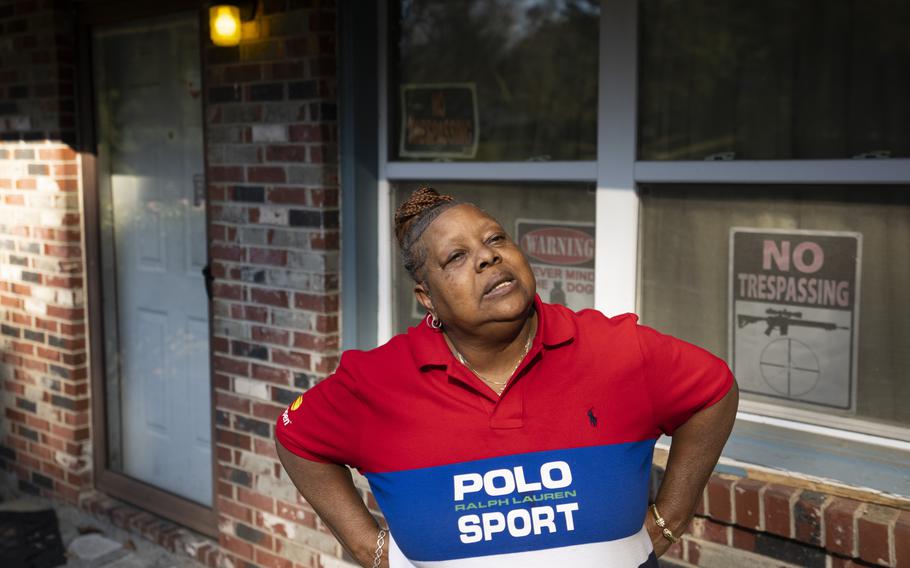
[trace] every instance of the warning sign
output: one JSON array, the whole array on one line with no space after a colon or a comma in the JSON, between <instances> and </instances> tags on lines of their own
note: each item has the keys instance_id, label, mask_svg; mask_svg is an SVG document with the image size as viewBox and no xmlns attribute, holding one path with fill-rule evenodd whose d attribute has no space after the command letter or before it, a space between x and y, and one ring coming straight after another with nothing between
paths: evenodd
<instances>
[{"instance_id":1,"label":"warning sign","mask_svg":"<svg viewBox=\"0 0 910 568\"><path fill-rule=\"evenodd\" d=\"M853 410L855 398L856 335L859 295L861 236L858 232L782 231L764 229L732 228L730 246L730 350L731 366L743 391L815 405Z\"/></svg>"},{"instance_id":2,"label":"warning sign","mask_svg":"<svg viewBox=\"0 0 910 568\"><path fill-rule=\"evenodd\" d=\"M401 86L401 128L399 154L403 157L428 158L474 158L477 152L478 140L478 115L475 84L471 83L455 83L451 84L407 84Z\"/></svg>"},{"instance_id":3,"label":"warning sign","mask_svg":"<svg viewBox=\"0 0 910 568\"><path fill-rule=\"evenodd\" d=\"M595 227L594 223L518 219L516 223L517 240L529 260L536 279L538 293L545 302L562 304L574 310L594 307L594 273Z\"/></svg>"}]
</instances>

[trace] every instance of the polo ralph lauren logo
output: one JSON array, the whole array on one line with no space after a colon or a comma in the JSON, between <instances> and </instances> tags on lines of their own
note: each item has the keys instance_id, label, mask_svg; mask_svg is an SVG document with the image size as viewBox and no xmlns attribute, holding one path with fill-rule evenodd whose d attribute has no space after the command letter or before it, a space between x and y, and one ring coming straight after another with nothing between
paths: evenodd
<instances>
[{"instance_id":1,"label":"polo ralph lauren logo","mask_svg":"<svg viewBox=\"0 0 910 568\"><path fill-rule=\"evenodd\" d=\"M592 427L596 427L598 422L598 420L594 413L593 408L593 407L588 409L587 414L588 420L590 424Z\"/></svg>"}]
</instances>

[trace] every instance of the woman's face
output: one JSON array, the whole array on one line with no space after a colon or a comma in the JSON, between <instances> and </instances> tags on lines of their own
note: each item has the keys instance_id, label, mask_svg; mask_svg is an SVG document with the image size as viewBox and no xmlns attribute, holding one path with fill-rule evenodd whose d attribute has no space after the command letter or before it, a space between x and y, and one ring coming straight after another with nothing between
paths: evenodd
<instances>
[{"instance_id":1,"label":"woman's face","mask_svg":"<svg viewBox=\"0 0 910 568\"><path fill-rule=\"evenodd\" d=\"M472 205L463 204L451 208L439 215L424 232L417 244L424 250L423 282L415 286L415 294L423 306L435 314L444 325L476 332L481 325L489 323L515 321L526 317L536 291L536 283L530 265L522 252L497 221Z\"/></svg>"}]
</instances>

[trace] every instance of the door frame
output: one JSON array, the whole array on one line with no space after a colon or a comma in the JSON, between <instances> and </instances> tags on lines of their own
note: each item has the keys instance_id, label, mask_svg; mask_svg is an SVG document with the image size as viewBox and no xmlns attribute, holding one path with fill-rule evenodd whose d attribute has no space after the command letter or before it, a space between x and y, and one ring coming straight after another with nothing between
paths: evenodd
<instances>
[{"instance_id":1,"label":"door frame","mask_svg":"<svg viewBox=\"0 0 910 568\"><path fill-rule=\"evenodd\" d=\"M86 280L90 382L91 386L92 433L94 485L101 492L213 538L218 538L217 481L217 452L215 432L215 395L212 377L212 349L208 351L209 364L210 430L212 465L212 507L208 507L108 468L108 458L104 340L105 334L102 304L102 280L100 222L100 201L97 157L98 135L95 122L95 96L93 82L92 31L98 26L127 23L131 21L181 12L197 11L199 21L201 92L206 93L206 81L204 69L207 22L202 3L197 0L161 0L150 6L143 3L125 3L108 0L89 1L79 5L76 13L78 114L77 150L82 164L83 229L86 264ZM204 175L208 171L206 115L206 98L202 96L202 109ZM210 202L206 198L206 242L210 243ZM209 299L209 338L213 337L212 303Z\"/></svg>"}]
</instances>

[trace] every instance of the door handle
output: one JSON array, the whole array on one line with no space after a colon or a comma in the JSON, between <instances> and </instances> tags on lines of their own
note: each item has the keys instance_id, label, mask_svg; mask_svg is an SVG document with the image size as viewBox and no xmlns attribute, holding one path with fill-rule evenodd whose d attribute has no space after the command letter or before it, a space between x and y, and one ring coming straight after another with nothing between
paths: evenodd
<instances>
[{"instance_id":1,"label":"door handle","mask_svg":"<svg viewBox=\"0 0 910 568\"><path fill-rule=\"evenodd\" d=\"M209 301L211 301L213 297L213 287L214 277L212 273L210 265L206 264L201 270L204 280L206 292Z\"/></svg>"}]
</instances>

